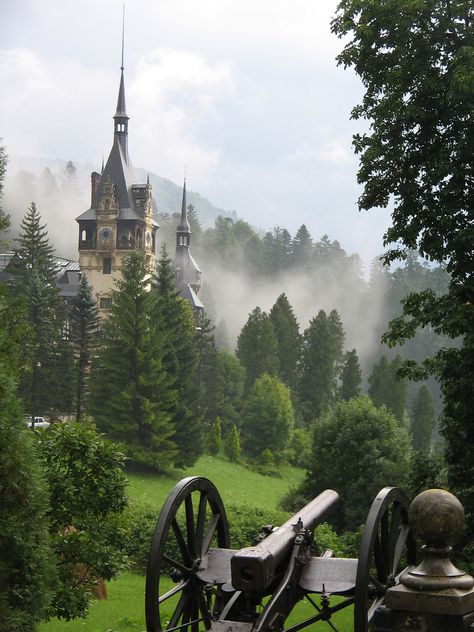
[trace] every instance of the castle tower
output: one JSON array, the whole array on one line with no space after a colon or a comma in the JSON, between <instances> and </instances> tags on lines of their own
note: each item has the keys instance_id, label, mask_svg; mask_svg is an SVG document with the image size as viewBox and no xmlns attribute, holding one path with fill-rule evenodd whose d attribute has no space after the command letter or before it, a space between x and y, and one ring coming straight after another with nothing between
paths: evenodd
<instances>
[{"instance_id":1,"label":"castle tower","mask_svg":"<svg viewBox=\"0 0 474 632\"><path fill-rule=\"evenodd\" d=\"M114 286L114 281L120 277L125 256L133 250L145 251L147 263L155 264L155 238L158 225L153 218L152 189L148 179L146 184L135 184L135 177L128 151L128 124L129 118L126 112L123 58L123 46L120 83L116 111L114 115L114 132L112 149L101 174L94 171L91 175L91 207L76 219L79 225L79 264L93 288L101 314L105 316L111 305L110 293Z\"/></svg>"},{"instance_id":2,"label":"castle tower","mask_svg":"<svg viewBox=\"0 0 474 632\"><path fill-rule=\"evenodd\" d=\"M189 222L187 218L186 193L186 179L185 177L183 188L182 204L180 220L176 232L176 246L175 255L173 263L176 277L176 285L180 294L189 301L193 310L196 320L198 321L203 311L204 307L197 295L201 286L201 271L192 256L190 250L191 234L191 230Z\"/></svg>"}]
</instances>

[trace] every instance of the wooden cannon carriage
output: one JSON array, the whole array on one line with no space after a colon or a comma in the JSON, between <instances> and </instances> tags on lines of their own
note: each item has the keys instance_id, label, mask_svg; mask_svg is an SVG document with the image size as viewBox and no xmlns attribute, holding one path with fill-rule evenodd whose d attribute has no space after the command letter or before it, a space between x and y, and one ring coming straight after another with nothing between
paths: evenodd
<instances>
[{"instance_id":1,"label":"wooden cannon carriage","mask_svg":"<svg viewBox=\"0 0 474 632\"><path fill-rule=\"evenodd\" d=\"M151 545L147 572L145 605L147 632L198 632L205 629L214 632L296 632L320 621L327 621L332 629L336 629L331 620L333 613L354 604L354 632L367 632L376 608L383 603L387 589L397 583L403 565L415 564L416 549L408 524L408 502L398 488L386 487L376 497L370 509L362 537L358 559L335 558L330 550L318 554L313 530L337 507L339 497L335 491L326 490L278 528L264 527L256 545L238 551L230 549L228 525L223 503L215 486L205 477L189 477L178 483L166 501L160 514ZM314 615L301 621L285 626L286 619L302 599L308 600L314 610ZM168 608L168 616L163 616L163 607Z\"/></svg>"}]
</instances>

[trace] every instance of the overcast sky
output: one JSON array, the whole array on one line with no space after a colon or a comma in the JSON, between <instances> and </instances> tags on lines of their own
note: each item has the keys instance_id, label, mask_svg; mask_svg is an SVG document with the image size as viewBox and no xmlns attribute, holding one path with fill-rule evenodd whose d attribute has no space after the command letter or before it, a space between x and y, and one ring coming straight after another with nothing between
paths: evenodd
<instances>
[{"instance_id":1,"label":"overcast sky","mask_svg":"<svg viewBox=\"0 0 474 632\"><path fill-rule=\"evenodd\" d=\"M385 211L358 212L356 203L359 191L356 181L357 161L352 152L351 137L357 126L349 120L351 107L359 101L363 89L354 73L336 66L335 57L342 43L330 33L330 20L337 6L335 0L128 0L125 9L125 72L131 162L181 184L185 162L188 166L188 186L219 206L230 210L265 231L276 225L287 226L292 235L303 222L316 239L327 233L331 239L338 239L348 252L359 252L366 261L380 253L388 215ZM122 3L117 0L3 0L0 30L0 134L9 155L70 159L79 162L91 162L97 169L110 150L120 69Z\"/></svg>"}]
</instances>

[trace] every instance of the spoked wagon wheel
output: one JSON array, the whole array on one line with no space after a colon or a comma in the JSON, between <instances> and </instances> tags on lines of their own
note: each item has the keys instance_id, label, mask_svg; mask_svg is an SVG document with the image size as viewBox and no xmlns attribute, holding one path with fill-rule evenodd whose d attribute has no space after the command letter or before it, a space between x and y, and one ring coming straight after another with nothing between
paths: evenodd
<instances>
[{"instance_id":1,"label":"spoked wagon wheel","mask_svg":"<svg viewBox=\"0 0 474 632\"><path fill-rule=\"evenodd\" d=\"M201 560L211 547L229 548L228 526L224 506L216 488L208 479L200 477L189 477L178 483L167 499L161 511L153 537L149 556L146 580L145 605L147 632L160 632L164 629L188 632L196 632L210 629L213 604L213 592L197 577ZM167 624L162 626L159 612ZM175 585L170 586L170 578Z\"/></svg>"},{"instance_id":2,"label":"spoked wagon wheel","mask_svg":"<svg viewBox=\"0 0 474 632\"><path fill-rule=\"evenodd\" d=\"M384 602L387 589L398 582L398 578L404 566L416 563L416 546L408 525L408 501L399 489L394 487L386 487L379 492L370 509L362 537L356 579L354 611L354 632L367 632L370 628L370 623L376 608Z\"/></svg>"}]
</instances>

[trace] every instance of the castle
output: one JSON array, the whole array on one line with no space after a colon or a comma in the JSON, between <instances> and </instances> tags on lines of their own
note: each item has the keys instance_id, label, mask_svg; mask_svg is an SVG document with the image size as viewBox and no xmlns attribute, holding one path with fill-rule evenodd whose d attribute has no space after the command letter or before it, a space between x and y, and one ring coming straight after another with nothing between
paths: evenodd
<instances>
[{"instance_id":1,"label":"castle","mask_svg":"<svg viewBox=\"0 0 474 632\"><path fill-rule=\"evenodd\" d=\"M111 291L114 287L114 282L120 277L125 258L132 250L139 250L145 253L146 263L153 269L156 262L156 234L159 227L154 218L151 186L148 178L146 183L137 185L128 150L128 118L125 101L124 68L122 60L120 83L114 122L113 144L107 161L101 173L95 172L91 173L91 207L76 219L79 225L79 268L86 276L93 289L101 315L105 318L111 306ZM190 252L191 229L187 217L185 179L183 189L181 214L176 233L176 247L174 261L177 291L189 301L197 320L203 310L203 306L197 295L201 285L201 272Z\"/></svg>"}]
</instances>

